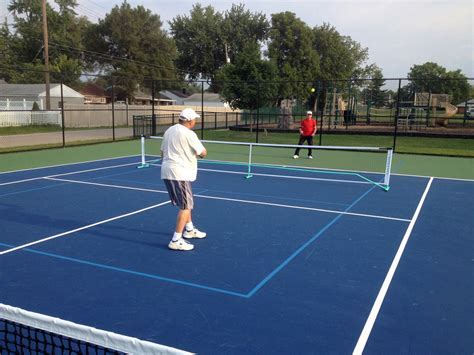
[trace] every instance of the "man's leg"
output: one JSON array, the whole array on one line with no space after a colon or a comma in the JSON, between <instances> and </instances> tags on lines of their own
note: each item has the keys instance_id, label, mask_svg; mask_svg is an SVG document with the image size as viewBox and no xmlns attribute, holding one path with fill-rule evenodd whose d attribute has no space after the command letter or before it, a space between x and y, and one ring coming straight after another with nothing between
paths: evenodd
<instances>
[{"instance_id":1,"label":"man's leg","mask_svg":"<svg viewBox=\"0 0 474 355\"><path fill-rule=\"evenodd\" d=\"M180 234L184 232L183 231L185 227L185 225L191 221L191 210L187 209L180 209L178 213L177 218L175 232Z\"/></svg>"},{"instance_id":2,"label":"man's leg","mask_svg":"<svg viewBox=\"0 0 474 355\"><path fill-rule=\"evenodd\" d=\"M313 136L309 136L308 138L307 136L308 145L312 146L313 144ZM312 148L308 148L308 157L312 157Z\"/></svg>"},{"instance_id":3,"label":"man's leg","mask_svg":"<svg viewBox=\"0 0 474 355\"><path fill-rule=\"evenodd\" d=\"M298 143L298 145L302 145L304 143L305 137L301 135L300 135ZM294 155L295 160L298 156L299 158L300 147L297 147L294 154Z\"/></svg>"}]
</instances>

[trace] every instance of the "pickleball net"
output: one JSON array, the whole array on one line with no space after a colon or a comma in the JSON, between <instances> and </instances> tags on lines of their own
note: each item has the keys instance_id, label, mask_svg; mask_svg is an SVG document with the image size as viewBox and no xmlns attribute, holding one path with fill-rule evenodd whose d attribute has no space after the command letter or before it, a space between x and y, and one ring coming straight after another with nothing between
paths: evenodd
<instances>
[{"instance_id":1,"label":"pickleball net","mask_svg":"<svg viewBox=\"0 0 474 355\"><path fill-rule=\"evenodd\" d=\"M199 160L199 168L205 170L212 166L232 166L235 170L240 171L248 178L255 176L262 175L262 171L275 176L289 174L296 178L300 173L302 178L352 183L364 183L376 185L386 191L390 189L390 180L393 152L392 148L374 147L327 146L315 146L283 144L272 144L203 140L202 141L208 152L207 158ZM159 163L162 137L152 136L148 138L141 137L141 159L140 168ZM298 159L293 158L297 147L301 148ZM312 149L312 159L308 159L308 147Z\"/></svg>"},{"instance_id":2,"label":"pickleball net","mask_svg":"<svg viewBox=\"0 0 474 355\"><path fill-rule=\"evenodd\" d=\"M188 352L122 335L97 329L56 318L24 310L16 307L0 304L0 354L95 354L99 355L112 354L189 354Z\"/></svg>"}]
</instances>

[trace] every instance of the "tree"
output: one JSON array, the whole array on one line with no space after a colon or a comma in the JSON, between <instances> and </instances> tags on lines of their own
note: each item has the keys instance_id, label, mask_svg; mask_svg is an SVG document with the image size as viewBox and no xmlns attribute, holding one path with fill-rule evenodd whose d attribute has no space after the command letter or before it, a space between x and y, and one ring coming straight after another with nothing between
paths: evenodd
<instances>
[{"instance_id":1,"label":"tree","mask_svg":"<svg viewBox=\"0 0 474 355\"><path fill-rule=\"evenodd\" d=\"M54 75L54 72L65 72L72 68L77 68L73 71L66 74L66 84L71 85L77 84L80 79L80 74L83 70L83 65L80 54L71 49L81 50L83 34L89 23L85 18L78 18L73 10L77 5L76 0L54 0L60 10L55 10L46 2L46 7L48 22L48 33L50 48L49 54L52 65L50 69L53 73L51 80L59 81L63 75ZM16 54L16 64L21 64L23 71L12 76L12 82L38 83L43 82L43 58L44 45L43 40L43 27L41 7L41 1L30 1L12 0L8 8L13 14L15 30L10 43L11 50Z\"/></svg>"},{"instance_id":2,"label":"tree","mask_svg":"<svg viewBox=\"0 0 474 355\"><path fill-rule=\"evenodd\" d=\"M116 5L98 24L91 27L89 34L88 47L92 50L89 54L98 69L107 74L112 74L116 76L113 81L117 86L117 90L122 90L123 94L130 98L138 85L148 83L150 86L150 81L145 82L143 78L168 79L176 79L176 73L173 61L176 57L176 48L174 42L162 28L162 23L159 16L141 6L133 8L127 2L123 2L120 7Z\"/></svg>"},{"instance_id":3,"label":"tree","mask_svg":"<svg viewBox=\"0 0 474 355\"><path fill-rule=\"evenodd\" d=\"M411 79L410 88L415 92L430 92L434 94L450 94L453 103L458 103L469 98L469 84L467 78L462 74L460 70L450 71L434 62L428 62L421 65L412 65L408 74L408 78Z\"/></svg>"},{"instance_id":4,"label":"tree","mask_svg":"<svg viewBox=\"0 0 474 355\"><path fill-rule=\"evenodd\" d=\"M256 13L252 14L249 10L245 10L245 6L243 4L237 5L233 4L230 11L226 11L223 16L223 30L222 34L224 42L224 50L227 46L227 56L231 61L248 46L252 47L253 42L254 43L260 44L267 39L270 25L264 14L260 13Z\"/></svg>"},{"instance_id":5,"label":"tree","mask_svg":"<svg viewBox=\"0 0 474 355\"><path fill-rule=\"evenodd\" d=\"M320 60L320 77L322 80L341 79L345 79L357 77L365 69L361 66L368 58L368 48L362 48L360 44L352 39L348 36L341 36L334 26L325 23L321 26L317 26L313 28L314 40L313 38L314 47Z\"/></svg>"},{"instance_id":6,"label":"tree","mask_svg":"<svg viewBox=\"0 0 474 355\"><path fill-rule=\"evenodd\" d=\"M269 24L265 16L260 13L252 13L245 9L244 5L232 5L231 9L223 13L216 12L212 6L202 7L199 3L193 6L189 16L178 16L170 22L171 32L175 40L179 54L176 62L178 67L187 71L190 79L207 79L211 84L211 89L218 89L212 82L217 72L226 64L227 60L234 61L249 43L261 43L268 37Z\"/></svg>"},{"instance_id":7,"label":"tree","mask_svg":"<svg viewBox=\"0 0 474 355\"><path fill-rule=\"evenodd\" d=\"M276 84L273 79L277 71L273 63L267 60L261 59L260 46L256 43L247 43L235 59L234 63L228 64L218 71L216 75L216 82L222 87L221 94L233 109L248 109L253 110L268 104L273 104L272 101L276 95Z\"/></svg>"},{"instance_id":8,"label":"tree","mask_svg":"<svg viewBox=\"0 0 474 355\"><path fill-rule=\"evenodd\" d=\"M374 72L368 86L368 91L369 99L372 105L376 107L382 107L386 105L386 96L387 90L383 90L382 88L385 84L385 80L383 79L383 75L381 69L377 67Z\"/></svg>"},{"instance_id":9,"label":"tree","mask_svg":"<svg viewBox=\"0 0 474 355\"><path fill-rule=\"evenodd\" d=\"M223 22L223 18L221 14L215 11L212 6L202 7L199 3L194 4L189 16L176 16L170 23L170 31L174 38L179 55L176 61L177 67L186 71L190 79L212 79L215 73L225 62L225 50L222 32Z\"/></svg>"},{"instance_id":10,"label":"tree","mask_svg":"<svg viewBox=\"0 0 474 355\"><path fill-rule=\"evenodd\" d=\"M289 12L282 12L284 13L273 14L271 20L272 24L269 37L268 54L269 58L276 64L278 72L278 78L283 81L280 84L280 91L281 99L288 98L299 98L300 102L306 101L310 94L309 87L312 85L305 82L316 80L320 72L319 58L317 53L313 46L314 37L311 29L293 13Z\"/></svg>"}]
</instances>

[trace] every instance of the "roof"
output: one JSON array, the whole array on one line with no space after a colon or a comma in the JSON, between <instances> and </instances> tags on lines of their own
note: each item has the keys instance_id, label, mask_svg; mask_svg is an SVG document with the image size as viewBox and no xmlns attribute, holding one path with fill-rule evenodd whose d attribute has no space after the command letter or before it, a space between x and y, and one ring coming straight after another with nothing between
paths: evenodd
<instances>
[{"instance_id":1,"label":"roof","mask_svg":"<svg viewBox=\"0 0 474 355\"><path fill-rule=\"evenodd\" d=\"M462 107L466 106L466 104L470 106L473 105L474 105L474 99L470 99L470 100L462 102L456 105L458 107Z\"/></svg>"},{"instance_id":2,"label":"roof","mask_svg":"<svg viewBox=\"0 0 474 355\"><path fill-rule=\"evenodd\" d=\"M0 96L18 97L20 98L36 96L37 97L42 97L46 96L46 91L45 84L0 84ZM83 98L83 95L69 87L63 84L63 97L74 97ZM50 95L56 97L61 97L61 85L57 83L50 83Z\"/></svg>"},{"instance_id":3,"label":"roof","mask_svg":"<svg viewBox=\"0 0 474 355\"><path fill-rule=\"evenodd\" d=\"M90 83L85 85L83 89L80 90L80 93L84 95L102 97L110 98L111 96L106 90L102 88L95 84Z\"/></svg>"},{"instance_id":4,"label":"roof","mask_svg":"<svg viewBox=\"0 0 474 355\"><path fill-rule=\"evenodd\" d=\"M211 102L223 102L219 94L215 93L204 93L203 96L204 101ZM202 97L200 93L195 93L184 99L182 100L185 101L201 101L201 97Z\"/></svg>"}]
</instances>

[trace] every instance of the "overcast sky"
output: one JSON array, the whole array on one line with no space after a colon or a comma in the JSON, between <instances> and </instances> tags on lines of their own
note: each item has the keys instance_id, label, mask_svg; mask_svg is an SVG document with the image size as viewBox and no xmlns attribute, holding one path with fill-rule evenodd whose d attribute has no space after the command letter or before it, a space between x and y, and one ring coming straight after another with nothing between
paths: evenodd
<instances>
[{"instance_id":1,"label":"overcast sky","mask_svg":"<svg viewBox=\"0 0 474 355\"><path fill-rule=\"evenodd\" d=\"M320 25L324 22L332 24L343 35L347 35L369 49L369 63L375 63L382 68L385 77L405 77L413 64L422 64L428 61L436 62L449 70L461 69L464 74L470 78L474 78L474 53L473 0L381 0L377 1L349 0L334 0L330 1L312 0L255 0L251 1L199 1L204 6L211 5L218 11L230 10L232 3L243 3L250 12L263 12L269 20L271 14L289 10L311 27ZM165 29L169 29L168 22L178 15L188 15L195 1L183 0L128 0L132 6L142 5L161 17ZM115 6L121 4L123 0L77 0L79 5L76 10L79 15L87 16L92 22L96 22ZM0 0L0 16L4 17L8 15L6 7L10 0Z\"/></svg>"}]
</instances>

